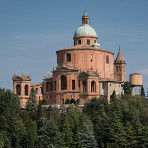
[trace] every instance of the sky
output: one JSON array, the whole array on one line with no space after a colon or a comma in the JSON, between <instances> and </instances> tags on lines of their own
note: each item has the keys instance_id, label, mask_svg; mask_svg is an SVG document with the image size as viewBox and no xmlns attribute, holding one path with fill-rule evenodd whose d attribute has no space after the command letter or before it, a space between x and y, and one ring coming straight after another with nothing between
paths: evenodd
<instances>
[{"instance_id":1,"label":"sky","mask_svg":"<svg viewBox=\"0 0 148 148\"><path fill-rule=\"evenodd\" d=\"M51 75L51 70L55 67L57 62L56 51L73 45L73 36L75 31L81 24L81 18L85 10L86 9L90 19L90 24L96 31L101 49L108 50L114 53L114 58L116 57L120 45L121 52L126 63L126 80L129 81L129 74L134 73L141 73L143 76L143 84L146 92L148 85L148 0L77 0L0 0L0 87L12 90L13 86L12 78L14 74L19 75L31 75L32 81L31 83L39 83L43 81L44 76Z\"/></svg>"}]
</instances>

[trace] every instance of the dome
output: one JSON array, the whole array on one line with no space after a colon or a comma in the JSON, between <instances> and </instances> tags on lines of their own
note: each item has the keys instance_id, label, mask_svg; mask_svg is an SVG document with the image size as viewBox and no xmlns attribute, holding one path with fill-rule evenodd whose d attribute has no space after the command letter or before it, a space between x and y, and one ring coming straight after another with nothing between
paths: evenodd
<instances>
[{"instance_id":1,"label":"dome","mask_svg":"<svg viewBox=\"0 0 148 148\"><path fill-rule=\"evenodd\" d=\"M97 36L96 31L88 24L84 24L81 26L75 31L74 36L74 37L84 35L88 35Z\"/></svg>"}]
</instances>

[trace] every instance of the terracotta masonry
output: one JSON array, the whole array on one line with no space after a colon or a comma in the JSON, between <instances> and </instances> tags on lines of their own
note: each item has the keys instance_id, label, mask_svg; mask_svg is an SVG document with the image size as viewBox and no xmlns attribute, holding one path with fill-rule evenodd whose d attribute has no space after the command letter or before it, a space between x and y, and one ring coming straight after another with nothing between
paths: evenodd
<instances>
[{"instance_id":1,"label":"terracotta masonry","mask_svg":"<svg viewBox=\"0 0 148 148\"><path fill-rule=\"evenodd\" d=\"M108 101L110 100L110 96L115 89L117 95L124 93L123 90L122 85L125 80L125 62L121 54L120 49L116 59L114 62L114 53L100 48L100 44L98 44L98 38L95 30L91 27L89 23L89 17L85 12L82 18L82 25L75 31L73 39L74 39L74 46L63 49L56 51L57 57L57 66L52 72L52 76L47 76L43 78L43 83L35 84L30 85L31 77L24 76L29 79L27 80L21 76L17 76L13 77L14 91L19 97L21 101L21 105L25 105L26 101L29 96L29 92L32 86L36 90L37 94L37 98L41 100L45 98L48 104L61 104L65 103L66 99L73 99L81 104L83 104L87 101L93 97L98 97L103 96L107 97ZM24 87L27 83L28 87L28 96L20 95L17 93L18 89L17 84L21 85L22 91L24 94ZM17 81L17 77L21 79L20 81ZM41 93L39 95L39 89Z\"/></svg>"}]
</instances>

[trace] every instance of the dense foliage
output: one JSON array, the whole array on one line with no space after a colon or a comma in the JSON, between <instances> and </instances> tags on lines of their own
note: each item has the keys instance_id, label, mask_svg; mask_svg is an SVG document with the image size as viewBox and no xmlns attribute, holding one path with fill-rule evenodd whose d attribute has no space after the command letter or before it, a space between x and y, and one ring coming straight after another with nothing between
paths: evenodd
<instances>
[{"instance_id":1,"label":"dense foliage","mask_svg":"<svg viewBox=\"0 0 148 148\"><path fill-rule=\"evenodd\" d=\"M41 148L98 148L144 148L148 147L148 105L145 98L140 96L136 96L124 95L117 97L115 92L111 95L111 99L109 104L106 98L94 98L85 104L82 111L78 109L77 105L71 103L67 109L63 104L60 109L54 108L50 106L47 108L44 107L41 102L37 105L34 90L31 90L31 94L27 104L27 108L24 110L19 110L19 100L15 94L8 90L0 89L0 148L32 148L34 147Z\"/></svg>"}]
</instances>

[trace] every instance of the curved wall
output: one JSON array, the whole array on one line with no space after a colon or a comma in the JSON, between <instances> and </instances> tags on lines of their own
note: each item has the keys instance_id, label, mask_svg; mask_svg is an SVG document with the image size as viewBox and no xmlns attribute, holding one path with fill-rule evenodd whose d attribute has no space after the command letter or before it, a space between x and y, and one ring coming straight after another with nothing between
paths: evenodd
<instances>
[{"instance_id":1,"label":"curved wall","mask_svg":"<svg viewBox=\"0 0 148 148\"><path fill-rule=\"evenodd\" d=\"M73 68L75 68L82 71L86 72L90 70L91 71L97 71L99 74L101 78L114 78L113 71L113 58L114 54L110 52L102 50L91 49L64 49L66 50L61 50L57 51L57 64L59 67L63 66L67 66ZM71 61L67 62L67 53L70 53L71 55ZM109 63L106 63L106 57L107 55L109 59Z\"/></svg>"}]
</instances>

